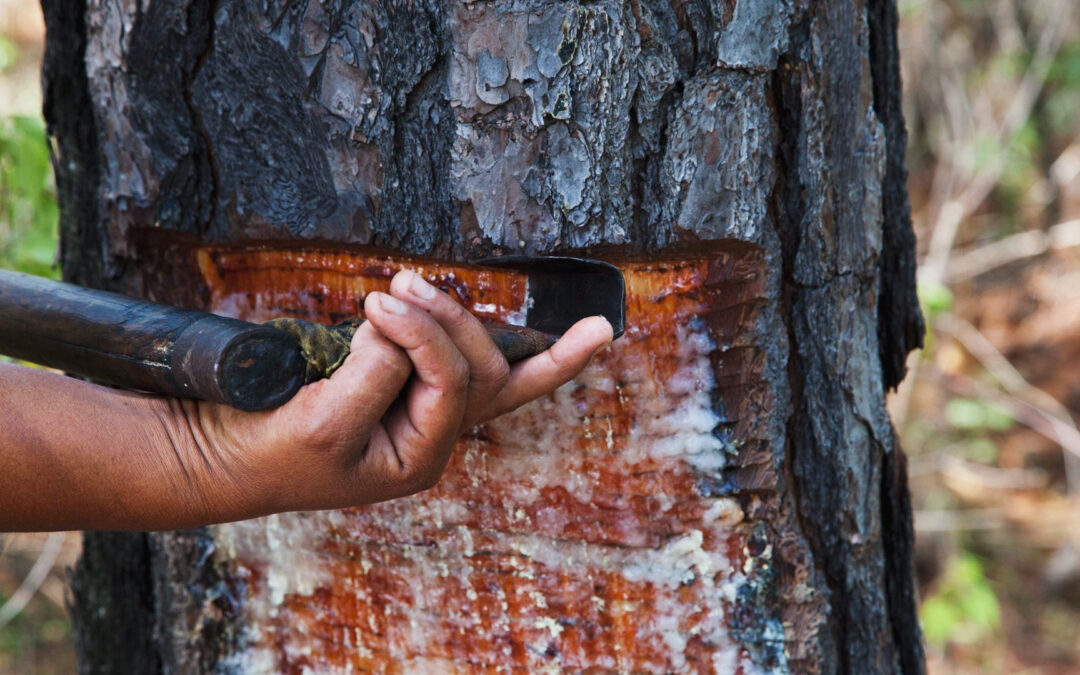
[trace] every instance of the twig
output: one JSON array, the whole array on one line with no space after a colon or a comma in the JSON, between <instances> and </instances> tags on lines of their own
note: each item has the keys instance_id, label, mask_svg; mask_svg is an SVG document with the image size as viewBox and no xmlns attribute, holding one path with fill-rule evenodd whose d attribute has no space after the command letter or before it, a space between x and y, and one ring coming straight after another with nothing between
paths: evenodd
<instances>
[{"instance_id":1,"label":"twig","mask_svg":"<svg viewBox=\"0 0 1080 675\"><path fill-rule=\"evenodd\" d=\"M909 465L908 475L910 480L940 475L954 475L966 480L977 482L984 488L994 490L1020 490L1043 489L1047 486L1048 478L1046 472L1040 469L1012 469L995 467L966 460L951 453L960 451L960 444L953 444L917 461L912 461Z\"/></svg>"},{"instance_id":2,"label":"twig","mask_svg":"<svg viewBox=\"0 0 1080 675\"><path fill-rule=\"evenodd\" d=\"M2 628L19 614L27 605L47 578L61 550L66 538L66 533L60 532L50 534L30 571L14 594L0 607L0 628Z\"/></svg>"},{"instance_id":3,"label":"twig","mask_svg":"<svg viewBox=\"0 0 1080 675\"><path fill-rule=\"evenodd\" d=\"M978 483L981 488L992 490L1031 490L1046 489L1048 481L1045 471L1034 469L1006 469L974 463L955 456L943 456L940 465L940 472L961 479Z\"/></svg>"},{"instance_id":4,"label":"twig","mask_svg":"<svg viewBox=\"0 0 1080 675\"><path fill-rule=\"evenodd\" d=\"M1005 167L1003 153L981 170L968 177L965 187L957 191L961 173L957 162L950 162L947 170L941 162L935 171L931 200L931 213L935 213L928 251L919 268L918 277L921 282L940 285L948 279L952 256L960 226L968 216L984 202L1000 179ZM1044 20L1031 66L1026 73L1008 110L993 135L1001 147L1018 132L1029 117L1036 101L1045 84L1054 56L1060 48L1066 35L1067 22L1054 20L1073 0L1062 0L1053 5ZM957 93L963 91L963 79L959 72L943 71L941 75L941 90L952 136L941 144L945 148L955 148L966 130L978 128L969 100ZM894 423L899 427L906 421L915 380L919 373L920 361L916 360L893 400ZM952 78L954 87L945 81Z\"/></svg>"},{"instance_id":5,"label":"twig","mask_svg":"<svg viewBox=\"0 0 1080 675\"><path fill-rule=\"evenodd\" d=\"M1029 231L1010 236L992 243L981 246L969 252L954 258L949 262L947 281L951 283L965 281L1006 265L1042 255L1052 250L1061 250L1080 246L1080 219L1058 223L1045 231Z\"/></svg>"},{"instance_id":6,"label":"twig","mask_svg":"<svg viewBox=\"0 0 1080 675\"><path fill-rule=\"evenodd\" d=\"M917 534L978 530L999 529L1005 524L1003 511L997 507L988 509L973 509L961 511L917 511L914 515L914 528Z\"/></svg>"},{"instance_id":7,"label":"twig","mask_svg":"<svg viewBox=\"0 0 1080 675\"><path fill-rule=\"evenodd\" d=\"M1071 493L1080 488L1077 463L1080 458L1080 433L1069 411L1057 399L1031 384L987 338L970 323L951 314L944 314L935 319L935 329L951 336L963 345L967 350L1010 395L1008 399L1036 414L1026 419L1028 426L1058 443L1072 458L1067 457L1065 462L1067 482Z\"/></svg>"},{"instance_id":8,"label":"twig","mask_svg":"<svg viewBox=\"0 0 1080 675\"><path fill-rule=\"evenodd\" d=\"M979 398L990 402L1007 411L1019 422L1039 434L1061 446L1065 453L1066 478L1072 490L1072 481L1076 473L1071 465L1080 454L1080 437L1075 432L1071 433L1054 421L1053 416L1023 400L990 388L967 376L954 375L942 378L943 385L952 393L956 395Z\"/></svg>"}]
</instances>

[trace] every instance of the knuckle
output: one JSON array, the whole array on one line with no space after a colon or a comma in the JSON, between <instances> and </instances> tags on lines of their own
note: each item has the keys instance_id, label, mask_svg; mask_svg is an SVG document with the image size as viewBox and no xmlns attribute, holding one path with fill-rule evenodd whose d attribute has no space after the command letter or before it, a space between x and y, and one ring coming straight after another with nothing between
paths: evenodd
<instances>
[{"instance_id":1,"label":"knuckle","mask_svg":"<svg viewBox=\"0 0 1080 675\"><path fill-rule=\"evenodd\" d=\"M468 386L470 380L471 370L468 361L459 353L450 365L449 372L450 383L452 391L457 392L464 391Z\"/></svg>"},{"instance_id":2,"label":"knuckle","mask_svg":"<svg viewBox=\"0 0 1080 675\"><path fill-rule=\"evenodd\" d=\"M396 370L407 370L411 369L411 362L405 350L382 336L378 336L378 339L374 341L367 351L369 357L374 356L384 367Z\"/></svg>"},{"instance_id":3,"label":"knuckle","mask_svg":"<svg viewBox=\"0 0 1080 675\"><path fill-rule=\"evenodd\" d=\"M448 303L449 306L446 313L448 321L452 324L459 326L463 326L467 325L472 321L476 319L460 304L451 300Z\"/></svg>"},{"instance_id":4,"label":"knuckle","mask_svg":"<svg viewBox=\"0 0 1080 675\"><path fill-rule=\"evenodd\" d=\"M383 367L394 372L400 379L404 379L408 377L412 370L412 363L406 352L397 346L393 346L381 356Z\"/></svg>"},{"instance_id":5,"label":"knuckle","mask_svg":"<svg viewBox=\"0 0 1080 675\"><path fill-rule=\"evenodd\" d=\"M505 385L509 378L510 372L510 366L506 359L501 354L497 354L492 358L493 363L491 369L491 378L494 384L500 389Z\"/></svg>"},{"instance_id":6,"label":"knuckle","mask_svg":"<svg viewBox=\"0 0 1080 675\"><path fill-rule=\"evenodd\" d=\"M481 368L473 370L470 385L498 391L502 389L508 381L510 373L510 366L504 357L497 353L491 356Z\"/></svg>"},{"instance_id":7,"label":"knuckle","mask_svg":"<svg viewBox=\"0 0 1080 675\"><path fill-rule=\"evenodd\" d=\"M561 350L552 348L546 351L545 353L550 364L553 370L561 374L567 372L569 365L564 357Z\"/></svg>"}]
</instances>

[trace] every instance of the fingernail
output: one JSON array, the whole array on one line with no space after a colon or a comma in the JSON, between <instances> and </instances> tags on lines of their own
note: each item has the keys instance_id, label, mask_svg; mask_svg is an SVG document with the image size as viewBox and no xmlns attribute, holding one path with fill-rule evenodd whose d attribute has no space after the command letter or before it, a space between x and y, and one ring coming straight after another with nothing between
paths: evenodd
<instances>
[{"instance_id":1,"label":"fingernail","mask_svg":"<svg viewBox=\"0 0 1080 675\"><path fill-rule=\"evenodd\" d=\"M405 303L389 295L380 293L377 297L381 309L390 314L402 315L407 311L407 307Z\"/></svg>"},{"instance_id":2,"label":"fingernail","mask_svg":"<svg viewBox=\"0 0 1080 675\"><path fill-rule=\"evenodd\" d=\"M409 283L409 289L412 294L424 300L431 300L435 298L437 293L436 288L427 282L418 274L414 273Z\"/></svg>"}]
</instances>

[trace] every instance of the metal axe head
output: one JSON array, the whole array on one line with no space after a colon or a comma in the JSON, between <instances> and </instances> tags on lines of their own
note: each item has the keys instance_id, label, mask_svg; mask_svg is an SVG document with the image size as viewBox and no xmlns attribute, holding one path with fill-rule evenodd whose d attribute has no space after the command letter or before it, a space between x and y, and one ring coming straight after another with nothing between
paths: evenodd
<instances>
[{"instance_id":1,"label":"metal axe head","mask_svg":"<svg viewBox=\"0 0 1080 675\"><path fill-rule=\"evenodd\" d=\"M622 272L612 264L598 260L572 257L511 255L471 261L478 265L523 271L527 278L526 326L551 335L562 335L575 323L584 318L598 315L603 316L611 323L616 339L625 331L625 284Z\"/></svg>"}]
</instances>

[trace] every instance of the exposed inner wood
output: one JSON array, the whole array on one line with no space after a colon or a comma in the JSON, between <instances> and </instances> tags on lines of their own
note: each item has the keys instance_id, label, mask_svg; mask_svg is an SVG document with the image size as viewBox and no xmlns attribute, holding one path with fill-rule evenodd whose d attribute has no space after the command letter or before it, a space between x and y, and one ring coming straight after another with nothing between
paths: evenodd
<instances>
[{"instance_id":1,"label":"exposed inner wood","mask_svg":"<svg viewBox=\"0 0 1080 675\"><path fill-rule=\"evenodd\" d=\"M772 546L758 535L734 489L741 464L762 453L765 439L756 437L752 417L768 395L752 329L764 282L760 250L733 244L693 258L651 262L617 261L628 280L627 333L579 378L548 397L470 432L460 443L439 486L415 497L349 511L286 515L214 527L215 556L239 599L243 631L227 661L282 673L329 668L381 672L535 671L542 667L631 671L694 670L755 673L762 662L732 635L735 617L754 610L742 604L771 582ZM450 291L473 311L505 321L520 311L525 290L523 275L351 251L250 249L202 248L195 255L212 310L256 322L284 314L328 322L358 312L364 294L385 287L395 270L409 266Z\"/></svg>"}]
</instances>

